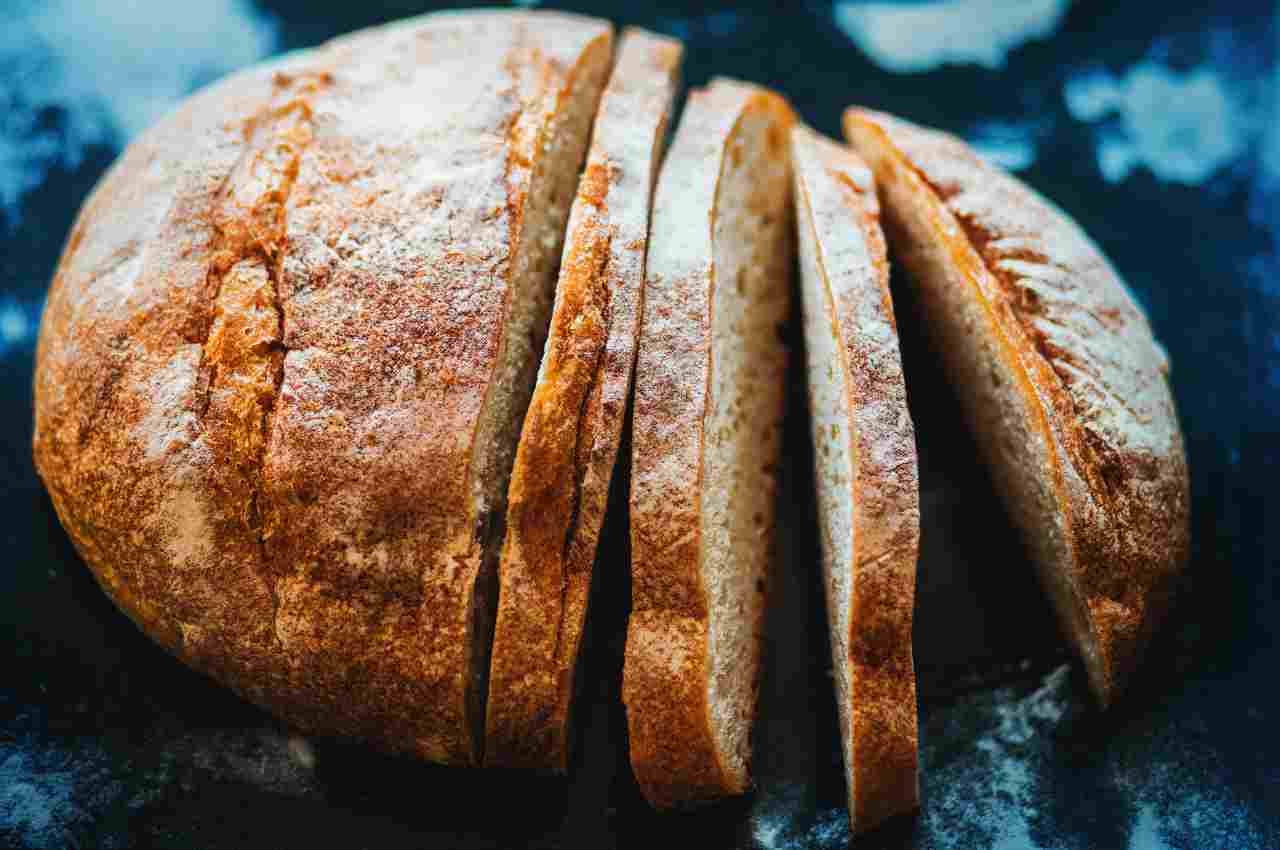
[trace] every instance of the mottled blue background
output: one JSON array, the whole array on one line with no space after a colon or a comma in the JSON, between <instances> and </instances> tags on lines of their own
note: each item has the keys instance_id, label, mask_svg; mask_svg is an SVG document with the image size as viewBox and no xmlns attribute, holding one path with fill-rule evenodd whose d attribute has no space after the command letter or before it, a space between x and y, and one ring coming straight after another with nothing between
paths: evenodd
<instances>
[{"instance_id":1,"label":"mottled blue background","mask_svg":"<svg viewBox=\"0 0 1280 850\"><path fill-rule=\"evenodd\" d=\"M963 430L955 403L910 321L910 292L894 280L921 459L924 526L915 645L922 719L923 812L859 843L865 847L1280 848L1280 711L1275 477L1280 474L1280 87L1277 83L1277 8L1274 2L1156 4L1053 0L946 0L913 6L858 3L554 3L683 37L690 84L724 73L780 88L810 123L834 135L842 107L856 101L956 131L1059 203L1095 237L1136 291L1174 363L1173 379L1193 470L1196 554L1177 608L1125 702L1107 716L1097 715ZM783 570L757 740L758 789L751 797L692 815L656 817L640 801L625 760L625 721L615 695L626 600L624 517L615 510L602 549L597 620L588 640L580 754L568 780L443 769L382 757L343 742L304 739L165 656L108 603L70 547L32 470L30 378L38 310L76 208L124 144L187 92L239 66L364 26L451 3L285 0L4 1L0 6L0 484L6 488L0 541L0 847L584 846L837 847L849 842L821 604L802 386L793 385L782 529Z\"/></svg>"}]
</instances>

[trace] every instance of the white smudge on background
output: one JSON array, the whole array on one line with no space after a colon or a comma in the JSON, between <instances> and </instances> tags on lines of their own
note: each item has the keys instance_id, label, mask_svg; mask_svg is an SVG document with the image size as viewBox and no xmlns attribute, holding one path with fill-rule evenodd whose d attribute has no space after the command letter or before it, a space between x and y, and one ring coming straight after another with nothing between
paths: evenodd
<instances>
[{"instance_id":1,"label":"white smudge on background","mask_svg":"<svg viewBox=\"0 0 1280 850\"><path fill-rule=\"evenodd\" d=\"M1064 96L1069 110L1074 117L1081 121L1092 122L1099 120L1117 107L1119 99L1115 79L1105 72L1094 70L1079 74L1068 80L1064 90Z\"/></svg>"},{"instance_id":2,"label":"white smudge on background","mask_svg":"<svg viewBox=\"0 0 1280 850\"><path fill-rule=\"evenodd\" d=\"M922 733L921 770L935 790L932 802L921 811L921 830L941 845L960 843L1010 850L1039 847L1032 834L1044 802L1038 784L1045 744L1063 720L1073 699L1070 671L1065 664L1046 674L1034 691L1020 694L1021 688L1005 688L988 695L979 695L967 705L960 704L950 711L958 725L936 729L940 740L949 741L967 735L963 756L947 746L931 746Z\"/></svg>"},{"instance_id":3,"label":"white smudge on background","mask_svg":"<svg viewBox=\"0 0 1280 850\"><path fill-rule=\"evenodd\" d=\"M966 140L987 160L1008 170L1022 171L1034 164L1038 151L1037 128L1029 122L987 121L974 126L966 136Z\"/></svg>"},{"instance_id":4,"label":"white smudge on background","mask_svg":"<svg viewBox=\"0 0 1280 850\"><path fill-rule=\"evenodd\" d=\"M289 756L296 765L307 771L314 770L317 760L315 750L308 739L299 735L292 735L288 739L287 745Z\"/></svg>"},{"instance_id":5,"label":"white smudge on background","mask_svg":"<svg viewBox=\"0 0 1280 850\"><path fill-rule=\"evenodd\" d=\"M1070 0L945 0L941 2L912 4L878 2L866 3L842 0L833 6L836 23L864 53L886 70L901 73L929 71L945 64L974 64L993 69L1004 67L1008 52L1030 41L1047 37L1055 31L1070 4Z\"/></svg>"},{"instance_id":6,"label":"white smudge on background","mask_svg":"<svg viewBox=\"0 0 1280 850\"><path fill-rule=\"evenodd\" d=\"M29 351L34 347L42 304L25 302L9 298L0 299L0 359L15 351Z\"/></svg>"},{"instance_id":7,"label":"white smudge on background","mask_svg":"<svg viewBox=\"0 0 1280 850\"><path fill-rule=\"evenodd\" d=\"M1170 724L1167 717L1155 717L1144 735L1118 735L1091 756L1069 787L1081 789L1096 787L1105 821L1078 823L1075 802L1061 799L1065 753L1089 742L1096 729L1081 706L1083 683L1063 664L1037 681L974 693L923 717L920 754L925 803L912 829L920 846L976 846L1015 850L1045 847L1044 836L1067 832L1110 836L1098 846L1126 847L1130 850L1159 850L1187 846L1256 850L1278 846L1256 807L1227 780L1228 763L1207 737L1207 726L1194 715L1188 722ZM793 781L764 785L757 793L751 816L751 844L763 850L819 850L851 846L844 807L813 810L808 786ZM1241 710L1241 721L1252 736L1263 735L1268 719L1261 711Z\"/></svg>"},{"instance_id":8,"label":"white smudge on background","mask_svg":"<svg viewBox=\"0 0 1280 850\"><path fill-rule=\"evenodd\" d=\"M806 800L806 786L793 782L782 782L759 790L751 818L754 845L762 850L830 850L848 846L850 838L847 807L828 808L815 811ZM838 749L840 744L832 743Z\"/></svg>"},{"instance_id":9,"label":"white smudge on background","mask_svg":"<svg viewBox=\"0 0 1280 850\"><path fill-rule=\"evenodd\" d=\"M1161 179L1192 185L1201 183L1245 153L1256 133L1254 121L1233 99L1228 83L1212 68L1200 67L1183 74L1153 60L1142 60L1119 77L1095 69L1069 78L1063 90L1069 112L1080 121L1094 123L1116 116L1117 122L1099 129L1095 142L1099 167L1106 180L1118 183L1142 165Z\"/></svg>"},{"instance_id":10,"label":"white smudge on background","mask_svg":"<svg viewBox=\"0 0 1280 850\"><path fill-rule=\"evenodd\" d=\"M1167 764L1153 764L1132 772L1119 772L1118 783L1135 802L1135 815L1130 828L1127 850L1167 850L1185 846L1186 836L1198 836L1197 847L1229 847L1233 850L1260 850L1275 846L1256 816L1239 798L1230 784L1221 780L1222 766L1212 754L1205 754L1205 761L1181 765L1178 773ZM1168 789L1180 786L1180 793L1170 793Z\"/></svg>"},{"instance_id":11,"label":"white smudge on background","mask_svg":"<svg viewBox=\"0 0 1280 850\"><path fill-rule=\"evenodd\" d=\"M1017 817L1004 818L992 847L998 850L1013 850L1035 846L1027 816L1036 813L1037 798L1031 769L1026 760L1018 757L1018 749L1028 743L1034 736L1048 733L1063 717L1066 707L1066 696L1069 692L1069 668L1064 665L1047 675L1039 688L1023 700L995 705L995 714L998 724L995 729L977 739L974 747L990 756L992 767L990 787L998 795L1016 802Z\"/></svg>"},{"instance_id":12,"label":"white smudge on background","mask_svg":"<svg viewBox=\"0 0 1280 850\"><path fill-rule=\"evenodd\" d=\"M1172 850L1159 834L1159 821L1152 806L1148 803L1140 806L1129 837L1129 850Z\"/></svg>"},{"instance_id":13,"label":"white smudge on background","mask_svg":"<svg viewBox=\"0 0 1280 850\"><path fill-rule=\"evenodd\" d=\"M0 32L0 154L0 209L11 224L17 223L22 195L39 186L54 167L76 168L90 146L122 144L148 126L190 90L229 71L255 61L273 51L276 41L274 22L254 9L248 0L205 0L196 4L168 0L118 0L108 3L80 3L73 0L28 1L7 12Z\"/></svg>"},{"instance_id":14,"label":"white smudge on background","mask_svg":"<svg viewBox=\"0 0 1280 850\"><path fill-rule=\"evenodd\" d=\"M1261 122L1266 129L1261 142L1257 183L1251 207L1251 214L1256 219L1271 227L1273 233L1280 235L1280 3L1277 7L1277 51L1274 68L1270 80L1270 98Z\"/></svg>"},{"instance_id":15,"label":"white smudge on background","mask_svg":"<svg viewBox=\"0 0 1280 850\"><path fill-rule=\"evenodd\" d=\"M776 814L768 817L755 817L754 822L753 836L758 847L764 850L778 850L785 845L780 839L787 827L787 822L784 817Z\"/></svg>"},{"instance_id":16,"label":"white smudge on background","mask_svg":"<svg viewBox=\"0 0 1280 850\"><path fill-rule=\"evenodd\" d=\"M1273 102L1268 119L1266 123L1269 129L1263 147L1262 159L1264 166L1264 173L1269 181L1273 184L1280 183L1280 65L1278 65L1276 74L1272 82Z\"/></svg>"},{"instance_id":17,"label":"white smudge on background","mask_svg":"<svg viewBox=\"0 0 1280 850\"><path fill-rule=\"evenodd\" d=\"M798 834L797 813L802 807L803 789L799 784L786 783L761 790L752 814L752 833L756 846L764 850L784 850L796 845Z\"/></svg>"},{"instance_id":18,"label":"white smudge on background","mask_svg":"<svg viewBox=\"0 0 1280 850\"><path fill-rule=\"evenodd\" d=\"M833 850L849 846L850 837L847 808L835 808L819 811L812 817L800 814L806 809L801 805L802 787L789 785L775 791L776 796L764 807L765 811L757 811L752 818L752 835L756 847L762 850Z\"/></svg>"},{"instance_id":19,"label":"white smudge on background","mask_svg":"<svg viewBox=\"0 0 1280 850\"><path fill-rule=\"evenodd\" d=\"M9 304L0 309L0 346L10 346L23 343L29 336L30 332L30 322L28 317L21 308L13 304Z\"/></svg>"},{"instance_id":20,"label":"white smudge on background","mask_svg":"<svg viewBox=\"0 0 1280 850\"><path fill-rule=\"evenodd\" d=\"M73 820L76 813L74 786L68 780L71 776L60 771L47 770L47 765L36 765L30 754L14 747L0 764L0 815L7 834L30 842L32 846L69 846L74 838L70 832L68 820Z\"/></svg>"}]
</instances>

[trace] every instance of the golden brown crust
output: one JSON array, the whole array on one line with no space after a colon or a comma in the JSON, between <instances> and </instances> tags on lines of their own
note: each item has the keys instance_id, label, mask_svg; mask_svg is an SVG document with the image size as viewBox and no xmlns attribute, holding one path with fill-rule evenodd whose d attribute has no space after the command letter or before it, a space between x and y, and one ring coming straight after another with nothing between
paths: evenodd
<instances>
[{"instance_id":1,"label":"golden brown crust","mask_svg":"<svg viewBox=\"0 0 1280 850\"><path fill-rule=\"evenodd\" d=\"M36 460L68 533L107 591L142 628L179 656L304 729L364 737L386 748L463 764L476 760L467 703L472 591L482 549L469 474L477 418L497 361L510 268L537 131L588 51L611 35L608 24L570 15L511 13L435 15L356 36L227 81L197 96L128 149L86 204L64 254L42 326L36 376Z\"/></svg>"},{"instance_id":2,"label":"golden brown crust","mask_svg":"<svg viewBox=\"0 0 1280 850\"><path fill-rule=\"evenodd\" d=\"M592 569L631 382L642 301L651 189L678 79L682 47L676 41L633 30L623 37L612 77L602 97L590 153L571 216L553 316L539 379L524 425L509 490L506 538L499 575L501 588L493 648L486 719L486 764L566 770L570 751L570 712L578 650L585 621Z\"/></svg>"},{"instance_id":3,"label":"golden brown crust","mask_svg":"<svg viewBox=\"0 0 1280 850\"><path fill-rule=\"evenodd\" d=\"M1057 498L1065 534L1065 546L1041 570L1063 574L1080 595L1074 610L1059 609L1085 657L1093 687L1103 705L1114 699L1167 606L1174 579L1189 553L1189 486L1181 434L1166 377L1168 365L1142 313L1107 260L1070 219L1019 181L982 161L959 140L882 114L853 109L846 114L846 133L869 157L878 160L877 177L913 180L939 207L938 238L946 241L990 322L988 332L1023 376L1018 385L1028 416L1052 448L1050 468L1026 472L1048 477ZM1025 529L1032 538L1050 536L1049 529Z\"/></svg>"},{"instance_id":4,"label":"golden brown crust","mask_svg":"<svg viewBox=\"0 0 1280 850\"><path fill-rule=\"evenodd\" d=\"M845 412L843 433L831 436L846 441L853 468L841 497L851 503L852 537L846 548L829 545L826 552L851 551L849 563L828 562L827 569L848 569L848 578L829 576L827 587L831 629L847 622L844 640L833 640L834 664L847 666L846 693L837 695L848 777L850 823L854 833L867 831L890 817L918 807L916 697L912 653L912 621L920 517L914 429L910 418L889 285L887 252L870 171L852 152L799 125L791 131L798 227L807 228L817 264L819 293L813 293L825 307L826 327L811 332L834 334ZM848 597L840 599L837 581L847 581Z\"/></svg>"},{"instance_id":5,"label":"golden brown crust","mask_svg":"<svg viewBox=\"0 0 1280 850\"><path fill-rule=\"evenodd\" d=\"M229 183L238 166L248 185L257 169L242 167L264 155L254 118L266 123L290 98L290 85L276 76L295 61L239 74L201 93L134 143L101 181L77 219L56 274L42 323L35 373L35 458L60 518L81 555L119 606L161 644L221 678L245 673L247 695L259 697L272 677L261 650L271 642L270 589L262 574L258 537L247 518L255 485L243 477L257 459L253 396L273 393L271 315L216 316L216 289L221 277L232 277L225 307L270 296L261 262L235 267L241 253L260 259L276 247L273 190L236 197ZM234 331L248 330L266 339L262 358L236 345ZM235 204L246 203L244 231L262 231L260 244L233 233ZM201 421L209 410L233 429L222 439L211 439ZM232 380L214 384L211 370L225 359ZM266 161L259 172L279 191L278 170ZM205 509L206 494L216 489L228 496L213 510Z\"/></svg>"},{"instance_id":6,"label":"golden brown crust","mask_svg":"<svg viewBox=\"0 0 1280 850\"><path fill-rule=\"evenodd\" d=\"M653 806L664 808L745 792L746 786L728 774L714 739L708 693L711 664L708 649L708 595L700 562L701 492L703 485L704 420L709 406L713 245L718 187L724 159L736 151L729 143L744 115L755 110L768 114L780 133L776 154L786 157L784 136L794 117L783 99L755 86L717 80L710 88L692 91L662 172L655 198L640 350L636 368L631 491L632 598L623 681L623 698L627 712L631 763L642 792Z\"/></svg>"}]
</instances>

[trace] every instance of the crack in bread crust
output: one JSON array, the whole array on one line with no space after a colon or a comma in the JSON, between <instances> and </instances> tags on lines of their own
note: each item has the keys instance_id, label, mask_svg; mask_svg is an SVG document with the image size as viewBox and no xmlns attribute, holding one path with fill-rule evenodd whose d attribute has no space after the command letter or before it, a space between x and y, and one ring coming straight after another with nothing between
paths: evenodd
<instances>
[{"instance_id":1,"label":"crack in bread crust","mask_svg":"<svg viewBox=\"0 0 1280 850\"><path fill-rule=\"evenodd\" d=\"M1057 396L1070 402L1069 416L1064 417L1075 431L1077 439L1068 441L1066 448L1073 456L1073 464L1081 473L1090 488L1093 498L1104 505L1124 496L1110 486L1108 471L1122 472L1123 458L1089 425L1099 417L1100 404L1081 390L1090 383L1105 390L1106 403L1124 411L1139 423L1151 421L1151 417L1139 414L1109 386L1095 358L1089 356L1088 343L1097 337L1080 329L1078 319L1086 317L1101 325L1102 321L1092 312L1074 305L1069 299L1047 301L1037 296L1035 283L1051 283L1050 271L1056 269L1071 275L1071 270L1056 265L1045 256L1023 251L1008 251L1002 240L985 228L975 215L956 212L964 197L954 193L948 202L974 248L983 259L989 272L1003 287L1014 315L1025 336L1050 368L1061 391ZM1044 325L1053 325L1085 346L1080 354L1052 340ZM1032 268L1023 267L1015 274L1006 263L1010 260L1036 264Z\"/></svg>"},{"instance_id":2,"label":"crack in bread crust","mask_svg":"<svg viewBox=\"0 0 1280 850\"><path fill-rule=\"evenodd\" d=\"M573 471L568 520L564 531L560 560L563 567L568 565L571 547L575 541L582 505L584 481L593 439L592 427L594 423L589 414L599 380L601 364L606 356L605 349L612 325L611 290L607 284L609 259L611 254L612 228L604 228L591 241L591 254L600 256L589 279L595 284L586 296L589 302L572 311L577 315L575 339L582 350L574 354L575 370L581 376L575 381L572 377L568 380L581 386L581 397L574 422L574 437L570 463ZM568 572L562 572L560 612L557 622L553 656L561 657L566 615L566 598L569 588Z\"/></svg>"},{"instance_id":3,"label":"crack in bread crust","mask_svg":"<svg viewBox=\"0 0 1280 850\"><path fill-rule=\"evenodd\" d=\"M282 383L285 348L284 312L280 292L280 265L287 247L287 214L289 199L305 151L313 136L311 97L332 80L326 72L293 76L280 72L273 77L274 102L244 122L245 150L217 194L209 219L215 231L207 287L210 293L199 371L204 396L197 416L214 453L213 481L225 500L241 504L241 522L257 541L262 579L269 586L272 602L271 635L278 650L284 649L279 630L279 593L269 568L266 541L273 531L262 509L263 471L272 416Z\"/></svg>"},{"instance_id":4,"label":"crack in bread crust","mask_svg":"<svg viewBox=\"0 0 1280 850\"><path fill-rule=\"evenodd\" d=\"M228 441L229 462L260 478L270 418L280 386L285 350L279 267L286 244L288 199L305 149L312 136L312 110L304 96L324 84L324 76L308 77L296 87L288 75L276 74L275 85L291 98L246 121L247 150L220 193L210 217L216 233L209 275L212 295L207 328L201 343L204 396L200 418L205 420L217 395L226 394L219 406L250 408L235 411L238 421L211 423L207 430ZM257 507L257 485L246 508L245 523L262 538L267 534ZM243 434L227 433L233 427Z\"/></svg>"}]
</instances>

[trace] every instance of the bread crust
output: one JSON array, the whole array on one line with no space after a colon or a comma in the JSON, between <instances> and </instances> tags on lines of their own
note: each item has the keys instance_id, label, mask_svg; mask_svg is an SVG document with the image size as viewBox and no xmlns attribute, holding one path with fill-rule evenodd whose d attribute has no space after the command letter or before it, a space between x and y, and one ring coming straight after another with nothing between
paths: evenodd
<instances>
[{"instance_id":1,"label":"bread crust","mask_svg":"<svg viewBox=\"0 0 1280 850\"><path fill-rule=\"evenodd\" d=\"M1035 469L1009 469L994 428L978 433L1010 511L1017 517L1067 630L1083 655L1093 689L1102 705L1113 702L1169 604L1173 583L1189 557L1189 482L1181 433L1167 379L1168 363L1138 305L1100 251L1066 215L1016 179L983 161L958 139L879 113L852 108L845 115L846 135L871 162L880 182L898 181L933 224L984 320L970 332L992 351L989 368L1010 376L1020 405L1019 424L1031 433L1042 459ZM1057 504L1054 517L1032 511L1021 494L1042 486ZM954 375L962 372L960 345L944 351ZM961 385L974 418L974 387Z\"/></svg>"},{"instance_id":2,"label":"bread crust","mask_svg":"<svg viewBox=\"0 0 1280 850\"><path fill-rule=\"evenodd\" d=\"M825 541L826 570L848 570L848 598L840 599L834 575L826 583L830 628L848 623L841 640L833 633L833 664L844 666L848 674L836 669L839 716L848 783L851 831L865 832L892 816L914 810L918 805L916 696L912 652L912 620L920 518L916 453L889 286L888 257L871 173L854 153L800 125L791 132L798 224L812 244L819 279L804 281L806 298L814 297L828 323L808 332L835 334L837 377L843 388L844 433L821 435L821 439L843 440L852 460L852 477L831 498L848 500L851 506L851 563L837 562L835 540ZM823 517L823 535L840 533L828 517Z\"/></svg>"},{"instance_id":3,"label":"bread crust","mask_svg":"<svg viewBox=\"0 0 1280 850\"><path fill-rule=\"evenodd\" d=\"M429 16L364 33L227 80L194 97L129 148L85 204L63 254L42 325L37 358L35 458L64 526L105 590L138 625L179 657L304 730L358 736L385 748L443 762L475 763L474 710L468 705L473 587L482 555L485 517L475 516L471 470L477 419L493 379L509 302L508 280L541 129L575 76L606 67L612 27L602 21L550 13L489 12Z\"/></svg>"},{"instance_id":4,"label":"bread crust","mask_svg":"<svg viewBox=\"0 0 1280 850\"><path fill-rule=\"evenodd\" d=\"M552 320L538 381L524 425L511 479L486 717L485 762L492 765L567 770L575 670L585 621L594 560L631 385L642 305L651 195L676 89L683 49L678 41L632 29L621 40L616 64L596 118L591 149L572 212Z\"/></svg>"},{"instance_id":5,"label":"bread crust","mask_svg":"<svg viewBox=\"0 0 1280 850\"><path fill-rule=\"evenodd\" d=\"M723 161L734 153L731 142L744 115L757 110L768 113L777 129L777 156L786 157L785 133L795 118L784 100L762 88L718 79L709 88L692 91L655 194L644 316L636 372L630 505L632 560L632 611L629 621L623 681L632 767L645 798L658 809L744 793L746 779L732 775L716 745L709 702L709 598L701 563L701 493L703 486L704 422L710 404L712 309L716 204Z\"/></svg>"}]
</instances>

